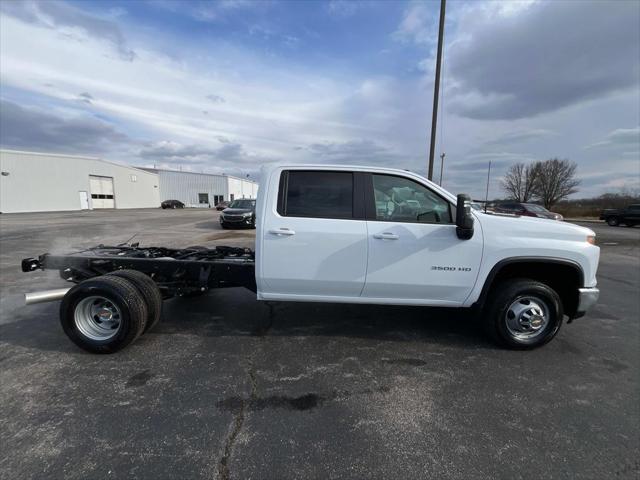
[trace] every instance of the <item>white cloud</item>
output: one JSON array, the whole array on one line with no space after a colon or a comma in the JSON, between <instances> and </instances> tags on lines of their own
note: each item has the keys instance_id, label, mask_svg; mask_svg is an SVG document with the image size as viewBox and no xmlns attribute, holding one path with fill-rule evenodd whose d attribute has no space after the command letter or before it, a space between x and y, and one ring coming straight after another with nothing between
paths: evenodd
<instances>
[{"instance_id":1,"label":"white cloud","mask_svg":"<svg viewBox=\"0 0 640 480\"><path fill-rule=\"evenodd\" d=\"M434 43L434 39L437 39L437 24L432 13L428 8L428 4L421 2L414 2L405 10L402 21L393 35L394 39L403 42L411 42L422 45L430 45Z\"/></svg>"}]
</instances>

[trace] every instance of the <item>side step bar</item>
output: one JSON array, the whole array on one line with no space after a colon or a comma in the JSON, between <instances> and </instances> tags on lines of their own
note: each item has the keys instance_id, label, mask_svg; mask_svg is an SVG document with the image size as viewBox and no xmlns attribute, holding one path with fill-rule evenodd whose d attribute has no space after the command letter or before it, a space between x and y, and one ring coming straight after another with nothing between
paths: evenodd
<instances>
[{"instance_id":1,"label":"side step bar","mask_svg":"<svg viewBox=\"0 0 640 480\"><path fill-rule=\"evenodd\" d=\"M25 304L28 305L39 303L61 300L70 289L71 288L63 288L59 289L50 290L28 293L25 294Z\"/></svg>"}]
</instances>

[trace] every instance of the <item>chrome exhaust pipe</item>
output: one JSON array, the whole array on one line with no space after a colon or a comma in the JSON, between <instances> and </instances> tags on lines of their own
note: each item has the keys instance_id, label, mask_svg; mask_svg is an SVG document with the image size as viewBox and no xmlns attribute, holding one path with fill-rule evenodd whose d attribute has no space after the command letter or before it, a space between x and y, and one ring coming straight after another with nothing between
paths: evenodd
<instances>
[{"instance_id":1,"label":"chrome exhaust pipe","mask_svg":"<svg viewBox=\"0 0 640 480\"><path fill-rule=\"evenodd\" d=\"M71 288L63 288L37 292L25 293L25 304L28 305L39 303L61 300L70 289Z\"/></svg>"}]
</instances>

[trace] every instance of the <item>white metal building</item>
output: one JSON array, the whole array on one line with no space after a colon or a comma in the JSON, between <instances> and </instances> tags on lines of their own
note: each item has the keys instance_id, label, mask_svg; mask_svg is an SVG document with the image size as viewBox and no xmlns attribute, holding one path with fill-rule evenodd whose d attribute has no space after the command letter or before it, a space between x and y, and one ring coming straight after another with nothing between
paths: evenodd
<instances>
[{"instance_id":1,"label":"white metal building","mask_svg":"<svg viewBox=\"0 0 640 480\"><path fill-rule=\"evenodd\" d=\"M174 199L183 202L186 206L199 207L213 206L223 200L227 201L242 198L257 198L258 184L252 181L232 176L169 170L144 168L148 171L158 174L161 201Z\"/></svg>"},{"instance_id":2,"label":"white metal building","mask_svg":"<svg viewBox=\"0 0 640 480\"><path fill-rule=\"evenodd\" d=\"M0 211L4 213L21 212L66 211L105 208L157 208L160 204L160 196L157 175L140 169L109 162L97 158L6 150L0 150Z\"/></svg>"}]
</instances>

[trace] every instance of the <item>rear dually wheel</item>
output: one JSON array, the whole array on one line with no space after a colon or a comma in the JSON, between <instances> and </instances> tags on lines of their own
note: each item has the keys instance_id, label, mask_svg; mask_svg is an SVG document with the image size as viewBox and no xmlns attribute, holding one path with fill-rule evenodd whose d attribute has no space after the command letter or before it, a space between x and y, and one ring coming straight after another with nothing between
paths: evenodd
<instances>
[{"instance_id":1,"label":"rear dually wheel","mask_svg":"<svg viewBox=\"0 0 640 480\"><path fill-rule=\"evenodd\" d=\"M144 330L148 315L146 303L136 287L129 280L112 275L107 275L83 281L70 289L62 300L60 307L60 321L65 333L78 347L93 353L113 353L125 347L137 339Z\"/></svg>"}]
</instances>

